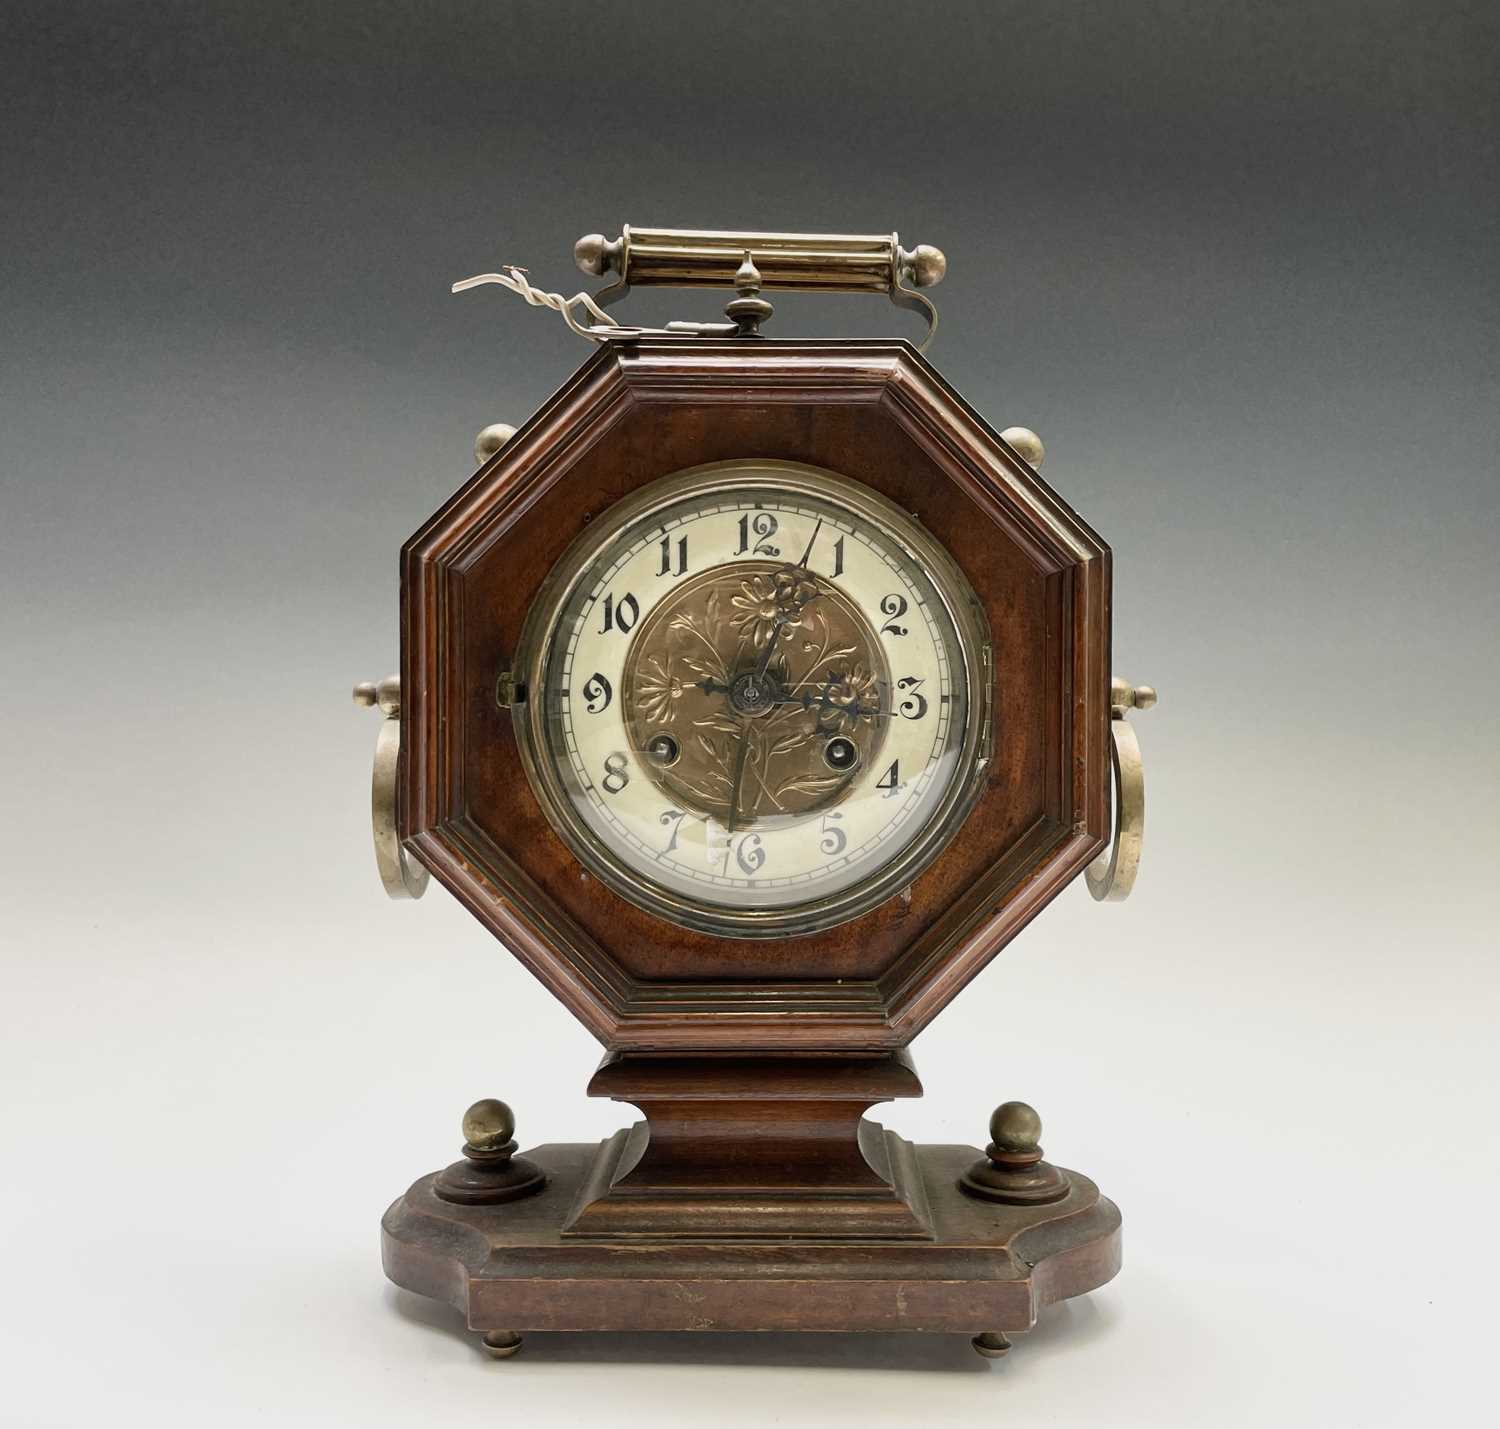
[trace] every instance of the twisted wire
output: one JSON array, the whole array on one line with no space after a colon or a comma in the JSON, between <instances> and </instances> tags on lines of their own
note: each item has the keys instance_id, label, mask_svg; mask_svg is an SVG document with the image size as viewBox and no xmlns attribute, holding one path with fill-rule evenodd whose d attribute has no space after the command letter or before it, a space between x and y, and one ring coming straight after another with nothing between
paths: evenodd
<instances>
[{"instance_id":1,"label":"twisted wire","mask_svg":"<svg viewBox=\"0 0 1500 1429\"><path fill-rule=\"evenodd\" d=\"M589 294L581 291L570 298L564 298L560 293L548 292L535 288L526 277L526 270L507 264L503 272L482 274L454 283L451 290L455 294L482 285L493 284L501 286L523 298L529 305L548 308L559 313L573 332L592 341L604 341L606 336L599 328L618 328L620 324L601 309ZM581 307L597 321L592 325L584 325L574 315L574 307Z\"/></svg>"}]
</instances>

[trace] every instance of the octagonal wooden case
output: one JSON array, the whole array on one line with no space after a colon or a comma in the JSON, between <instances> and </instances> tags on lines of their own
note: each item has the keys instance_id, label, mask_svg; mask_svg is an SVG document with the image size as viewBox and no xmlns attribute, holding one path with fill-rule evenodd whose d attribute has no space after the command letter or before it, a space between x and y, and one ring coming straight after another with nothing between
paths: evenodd
<instances>
[{"instance_id":1,"label":"octagonal wooden case","mask_svg":"<svg viewBox=\"0 0 1500 1429\"><path fill-rule=\"evenodd\" d=\"M1107 547L905 342L729 340L661 337L605 344L403 548L401 835L415 855L607 1045L617 1048L885 1048L905 1045L1107 842L1110 554ZM908 891L855 920L814 935L768 943L696 934L651 916L587 877L547 821L523 773L510 713L495 701L496 676L508 668L532 597L581 527L640 486L691 466L743 458L780 459L830 469L865 483L917 516L957 559L986 609L995 647L994 754L980 798L954 840Z\"/></svg>"}]
</instances>

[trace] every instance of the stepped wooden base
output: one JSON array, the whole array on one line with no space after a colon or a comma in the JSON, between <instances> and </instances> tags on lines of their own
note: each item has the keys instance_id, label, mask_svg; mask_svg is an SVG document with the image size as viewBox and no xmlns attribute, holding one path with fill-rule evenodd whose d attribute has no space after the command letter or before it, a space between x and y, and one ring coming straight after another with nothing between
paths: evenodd
<instances>
[{"instance_id":1,"label":"stepped wooden base","mask_svg":"<svg viewBox=\"0 0 1500 1429\"><path fill-rule=\"evenodd\" d=\"M959 1179L980 1154L972 1146L913 1145L885 1132L894 1160L906 1164L932 1233L921 1240L879 1233L719 1238L685 1229L673 1238L657 1223L639 1237L579 1235L578 1212L598 1190L602 1162L620 1155L623 1134L602 1144L549 1144L526 1153L547 1175L545 1189L527 1198L492 1206L456 1205L434 1195L434 1175L425 1176L389 1208L382 1225L385 1273L398 1285L457 1307L494 1353L513 1353L524 1331L911 1331L968 1333L984 1354L1003 1352L1004 1333L1030 1329L1042 1306L1096 1289L1112 1278L1120 1266L1120 1214L1086 1177L1069 1171L1067 1196L1049 1204L1016 1206L977 1199L959 1190Z\"/></svg>"}]
</instances>

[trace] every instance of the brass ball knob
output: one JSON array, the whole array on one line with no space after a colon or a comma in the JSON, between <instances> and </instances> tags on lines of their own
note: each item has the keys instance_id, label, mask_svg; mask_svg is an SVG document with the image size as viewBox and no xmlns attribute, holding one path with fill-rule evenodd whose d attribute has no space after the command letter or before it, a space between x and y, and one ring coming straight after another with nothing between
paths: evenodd
<instances>
[{"instance_id":1,"label":"brass ball knob","mask_svg":"<svg viewBox=\"0 0 1500 1429\"><path fill-rule=\"evenodd\" d=\"M1000 435L1011 448L1034 468L1040 468L1045 458L1045 448L1039 436L1033 430L1020 426L1006 428Z\"/></svg>"},{"instance_id":2,"label":"brass ball knob","mask_svg":"<svg viewBox=\"0 0 1500 1429\"><path fill-rule=\"evenodd\" d=\"M482 466L488 461L514 436L517 429L513 426L505 423L494 423L482 429L475 438L474 451L476 463Z\"/></svg>"},{"instance_id":3,"label":"brass ball knob","mask_svg":"<svg viewBox=\"0 0 1500 1429\"><path fill-rule=\"evenodd\" d=\"M353 687L353 698L355 703L363 707L379 706L383 713L390 717L399 715L401 703L400 696L400 675L391 675L378 682L363 681Z\"/></svg>"},{"instance_id":4,"label":"brass ball knob","mask_svg":"<svg viewBox=\"0 0 1500 1429\"><path fill-rule=\"evenodd\" d=\"M990 1134L993 1144L1003 1152L1023 1154L1038 1150L1041 1133L1041 1121L1037 1112L1027 1103L1012 1100L997 1107L990 1120Z\"/></svg>"},{"instance_id":5,"label":"brass ball knob","mask_svg":"<svg viewBox=\"0 0 1500 1429\"><path fill-rule=\"evenodd\" d=\"M1120 711L1133 709L1145 711L1153 708L1158 702L1158 693L1154 686L1148 685L1134 685L1120 677L1114 676L1111 680L1110 702L1113 709Z\"/></svg>"},{"instance_id":6,"label":"brass ball knob","mask_svg":"<svg viewBox=\"0 0 1500 1429\"><path fill-rule=\"evenodd\" d=\"M940 249L928 244L920 244L907 255L907 266L911 281L916 287L925 288L940 283L946 274L947 259Z\"/></svg>"},{"instance_id":7,"label":"brass ball knob","mask_svg":"<svg viewBox=\"0 0 1500 1429\"><path fill-rule=\"evenodd\" d=\"M480 1150L496 1149L511 1141L515 1130L514 1114L505 1102L488 1097L475 1103L464 1114L462 1130L468 1145Z\"/></svg>"},{"instance_id":8,"label":"brass ball knob","mask_svg":"<svg viewBox=\"0 0 1500 1429\"><path fill-rule=\"evenodd\" d=\"M595 276L601 276L606 270L606 255L609 245L608 241L603 234L593 233L584 236L577 240L574 250L575 263L582 272Z\"/></svg>"}]
</instances>

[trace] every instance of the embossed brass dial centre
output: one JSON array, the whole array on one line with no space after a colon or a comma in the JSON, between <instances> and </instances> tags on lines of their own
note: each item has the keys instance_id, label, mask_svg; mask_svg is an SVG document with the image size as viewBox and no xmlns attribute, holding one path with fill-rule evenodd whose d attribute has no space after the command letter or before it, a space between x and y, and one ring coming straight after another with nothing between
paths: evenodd
<instances>
[{"instance_id":1,"label":"embossed brass dial centre","mask_svg":"<svg viewBox=\"0 0 1500 1429\"><path fill-rule=\"evenodd\" d=\"M624 664L623 705L627 734L650 776L679 808L741 828L772 817L799 818L835 805L849 789L855 771L877 758L890 713L890 676L879 642L865 617L834 583L797 565L749 559L714 567L687 581L659 604L634 636ZM681 754L668 764L650 756L669 737ZM835 759L826 753L837 739Z\"/></svg>"}]
</instances>

